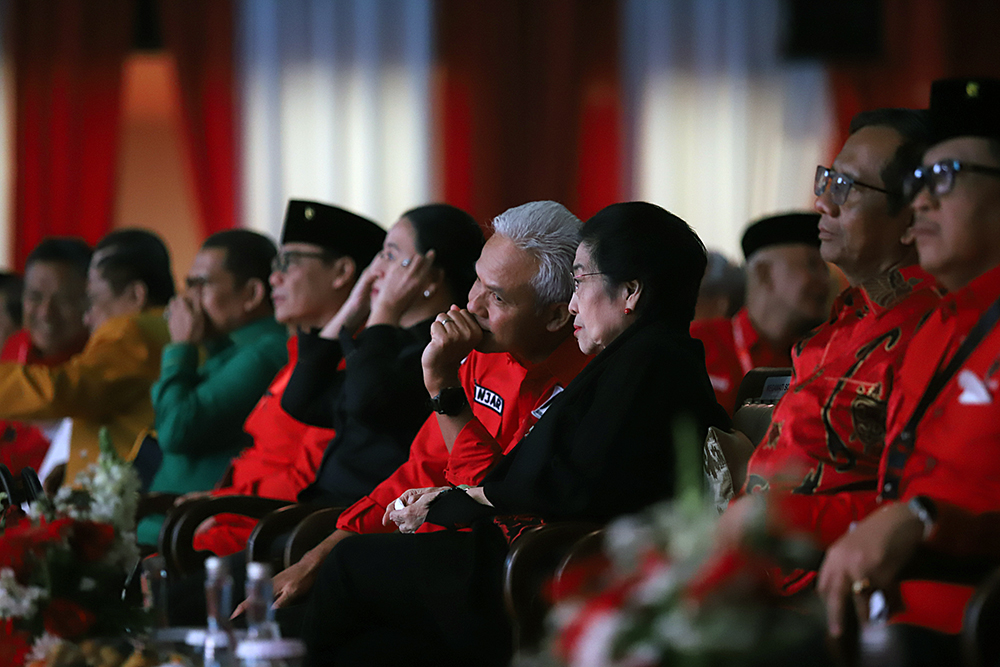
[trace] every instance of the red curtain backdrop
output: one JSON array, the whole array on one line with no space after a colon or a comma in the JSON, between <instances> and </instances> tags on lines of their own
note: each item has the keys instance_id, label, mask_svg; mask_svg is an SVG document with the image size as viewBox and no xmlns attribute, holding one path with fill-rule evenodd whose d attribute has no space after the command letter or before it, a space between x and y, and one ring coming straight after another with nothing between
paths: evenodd
<instances>
[{"instance_id":1,"label":"red curtain backdrop","mask_svg":"<svg viewBox=\"0 0 1000 667\"><path fill-rule=\"evenodd\" d=\"M439 0L436 37L440 78L438 119L445 200L471 212L478 220L488 220L509 207L539 199L556 199L584 218L622 197L622 140L618 66L618 8L615 0L545 0L510 0L500 3L483 0Z\"/></svg>"},{"instance_id":2,"label":"red curtain backdrop","mask_svg":"<svg viewBox=\"0 0 1000 667\"><path fill-rule=\"evenodd\" d=\"M237 143L237 119L234 96L234 29L233 8L231 0L161 0L161 14L165 46L175 57L178 74L185 133L200 214L205 235L238 226L239 177Z\"/></svg>"},{"instance_id":3,"label":"red curtain backdrop","mask_svg":"<svg viewBox=\"0 0 1000 667\"><path fill-rule=\"evenodd\" d=\"M858 111L889 106L924 108L929 104L930 85L934 79L953 76L1000 76L1000 4L994 0L882 0L884 12L884 56L870 63L832 63L830 68L834 91L838 129L835 147L831 147L831 155L835 155L846 138L849 121Z\"/></svg>"},{"instance_id":4,"label":"red curtain backdrop","mask_svg":"<svg viewBox=\"0 0 1000 667\"><path fill-rule=\"evenodd\" d=\"M14 261L16 269L23 270L25 257L43 237L53 235L76 235L93 244L109 230L113 213L119 131L122 64L131 44L133 0L16 0L12 4L10 39L15 65L15 206Z\"/></svg>"}]
</instances>

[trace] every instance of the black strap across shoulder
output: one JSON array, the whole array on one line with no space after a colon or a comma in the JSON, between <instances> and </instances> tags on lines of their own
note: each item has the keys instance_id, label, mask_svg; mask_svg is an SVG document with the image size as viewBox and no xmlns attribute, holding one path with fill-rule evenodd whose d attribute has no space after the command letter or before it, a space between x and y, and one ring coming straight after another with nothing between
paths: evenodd
<instances>
[{"instance_id":1,"label":"black strap across shoulder","mask_svg":"<svg viewBox=\"0 0 1000 667\"><path fill-rule=\"evenodd\" d=\"M916 428L927 410L953 376L1000 319L1000 296L980 317L947 365L942 369L939 364L915 409L899 437L902 442L902 447L893 447L889 454L888 469L882 491L882 498L887 499L897 498L899 489L899 477L906 462L913 450Z\"/></svg>"}]
</instances>

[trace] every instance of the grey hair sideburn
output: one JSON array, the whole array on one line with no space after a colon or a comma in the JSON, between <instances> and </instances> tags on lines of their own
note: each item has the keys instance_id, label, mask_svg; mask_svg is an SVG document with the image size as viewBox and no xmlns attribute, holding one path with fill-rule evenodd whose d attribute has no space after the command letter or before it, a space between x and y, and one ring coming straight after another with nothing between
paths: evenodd
<instances>
[{"instance_id":1,"label":"grey hair sideburn","mask_svg":"<svg viewBox=\"0 0 1000 667\"><path fill-rule=\"evenodd\" d=\"M509 209L495 218L492 223L494 233L508 239L517 247L528 252L538 260L540 268L530 283L537 295L539 309L553 303L568 302L572 295L572 267L580 237L581 221L561 204L553 201L535 201Z\"/></svg>"}]
</instances>

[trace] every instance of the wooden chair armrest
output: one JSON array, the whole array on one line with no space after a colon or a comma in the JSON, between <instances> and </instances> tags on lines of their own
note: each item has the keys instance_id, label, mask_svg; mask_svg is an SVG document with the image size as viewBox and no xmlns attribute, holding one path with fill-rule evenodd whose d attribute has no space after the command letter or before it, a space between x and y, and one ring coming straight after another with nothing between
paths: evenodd
<instances>
[{"instance_id":1,"label":"wooden chair armrest","mask_svg":"<svg viewBox=\"0 0 1000 667\"><path fill-rule=\"evenodd\" d=\"M290 534L300 522L314 512L322 508L307 503L305 504L292 504L269 513L261 519L251 534L247 546L247 553L248 561L269 562L277 570L284 568L284 546L279 547L274 542L283 535Z\"/></svg>"},{"instance_id":2,"label":"wooden chair armrest","mask_svg":"<svg viewBox=\"0 0 1000 667\"><path fill-rule=\"evenodd\" d=\"M159 539L160 553L166 558L168 566L172 571L181 574L198 571L209 553L194 551L193 539L198 526L210 517L220 514L235 514L258 519L279 508L289 505L291 501L287 501L251 496L236 496L201 497L186 501L169 512L161 528Z\"/></svg>"},{"instance_id":3,"label":"wooden chair armrest","mask_svg":"<svg viewBox=\"0 0 1000 667\"><path fill-rule=\"evenodd\" d=\"M335 531L339 517L344 508L322 508L305 517L293 530L286 544L284 554L284 566L288 567L299 561L305 553L313 548Z\"/></svg>"},{"instance_id":4,"label":"wooden chair armrest","mask_svg":"<svg viewBox=\"0 0 1000 667\"><path fill-rule=\"evenodd\" d=\"M546 581L552 577L565 557L579 540L600 530L600 526L592 523L578 522L558 522L544 525L521 534L512 544L505 563L503 580L505 604L512 619L515 635L515 646L520 650L530 650L536 648L542 639L544 628L544 618L550 606L543 594L543 588Z\"/></svg>"}]
</instances>

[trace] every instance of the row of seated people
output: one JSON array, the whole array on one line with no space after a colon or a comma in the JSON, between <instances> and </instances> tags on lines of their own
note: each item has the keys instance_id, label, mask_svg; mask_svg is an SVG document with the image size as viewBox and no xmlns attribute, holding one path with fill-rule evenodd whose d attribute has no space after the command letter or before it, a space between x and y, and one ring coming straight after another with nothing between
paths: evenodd
<instances>
[{"instance_id":1,"label":"row of seated people","mask_svg":"<svg viewBox=\"0 0 1000 667\"><path fill-rule=\"evenodd\" d=\"M405 462L340 515L336 531L275 580L279 606L298 607L312 665L475 660L505 665L512 649L510 627L499 598L499 573L511 539L556 518L602 521L672 495L673 423L686 417L699 435L730 422L716 402L701 349L688 332L706 255L688 225L656 206L638 203L612 205L583 225L557 203L538 202L513 209L494 220L494 233L481 251L466 310L455 306L433 318L420 362L424 395L432 395L434 411L414 438ZM807 533L829 552L818 573L792 573L785 582L789 592L817 583L829 606L831 633L840 634L846 600L866 601L872 588L887 586L919 546L953 555L993 555L982 521L996 510L990 407L996 342L989 326L969 344L960 344L996 295L998 197L1000 83L962 80L936 83L928 113L893 110L861 115L832 167L816 170L819 254L842 269L850 284L825 322L793 346L793 385L774 411L773 425L749 462L744 492L721 517L719 541L738 544L753 506L765 501L772 530ZM330 416L343 375L329 368L342 357L347 371L359 338L349 335L371 314L337 314L319 336L299 336L319 363L295 365L298 417L338 427L337 437L351 438ZM952 634L968 592L919 588L908 595L906 621ZM760 226L745 244L750 267L757 252L813 244L779 240L797 221L787 219ZM433 258L408 250L390 259L411 274ZM302 218L316 217L314 205L304 204ZM769 276L787 287L790 277Z\"/></svg>"},{"instance_id":2,"label":"row of seated people","mask_svg":"<svg viewBox=\"0 0 1000 667\"><path fill-rule=\"evenodd\" d=\"M726 423L704 400L705 377L695 370L676 376L679 353L668 344L681 312L690 321L681 276L657 274L697 253L684 246L662 210L626 204L609 207L587 222L572 268L577 293L566 304L581 351L597 355L555 401L539 396L546 410L507 430L494 416L525 399L519 391L496 391L479 380L481 356L500 351L530 370L560 349L548 344L548 356L531 359L519 345L537 346L552 330L525 318L509 336L501 304L518 291L508 288L504 258L509 220L526 214L515 208L494 222L497 231L484 248L468 313L457 309L438 316L423 362L427 392L443 399L460 382L473 405L441 406L414 441L408 462L340 517L336 532L275 580L281 607L305 598L303 628L315 664L472 657L503 665L510 651L510 631L498 598L499 568L511 539L539 522L561 519L603 520L670 494L669 461L653 460L671 447L668 407L697 416L698 429ZM818 572L790 573L784 584L789 593L818 583L829 607L831 633L839 634L848 600L866 601L873 587L887 587L918 547L963 557L990 549L978 522L995 509L990 430L990 336L976 352L974 367L943 377L925 402L920 400L935 368L940 371L993 298L991 282L1000 263L992 234L1000 214L995 189L998 90L996 82L949 81L936 84L930 112L891 110L860 115L833 166L816 171L819 254L842 269L849 283L826 321L793 346L793 386L775 409L773 423L749 462L744 492L721 517L719 542L739 543L754 505L765 502L771 530L810 534L829 553ZM943 652L956 651L949 635L957 631L969 591L917 584L904 591L906 610L897 619L939 631L935 646ZM659 332L655 353L638 342L654 321L672 332ZM764 237L783 238L792 219L759 228ZM685 377L685 397L673 395L669 377ZM915 423L928 424L934 438L913 437ZM803 244L800 230L793 244L762 242L756 250ZM409 612L437 600L419 622ZM397 632L401 641L388 647L380 638ZM670 285L669 307L662 309L663 285ZM472 532L442 531L441 527L472 526ZM659 454L646 451L653 436ZM661 479L647 479L653 464ZM977 449L968 457L958 444Z\"/></svg>"}]
</instances>

